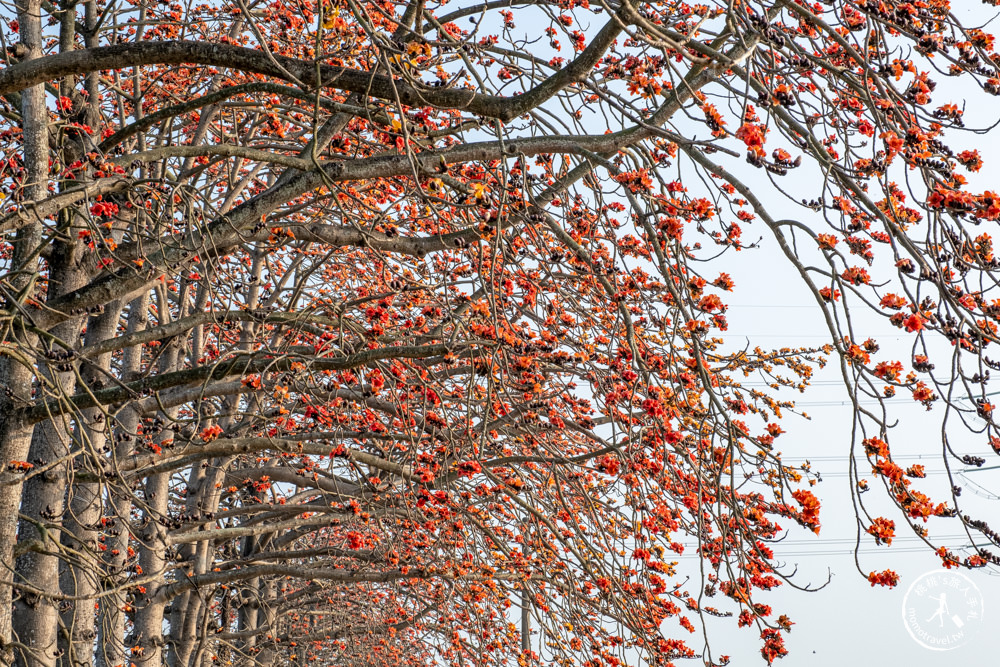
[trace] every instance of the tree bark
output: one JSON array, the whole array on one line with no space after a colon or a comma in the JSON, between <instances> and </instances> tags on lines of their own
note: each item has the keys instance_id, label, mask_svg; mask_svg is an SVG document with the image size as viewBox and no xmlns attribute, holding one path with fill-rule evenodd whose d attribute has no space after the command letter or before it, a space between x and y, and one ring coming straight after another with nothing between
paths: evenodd
<instances>
[{"instance_id":1,"label":"tree bark","mask_svg":"<svg viewBox=\"0 0 1000 667\"><path fill-rule=\"evenodd\" d=\"M29 351L34 347L35 337L23 331L12 331L7 342L23 351L18 356L6 355L0 360L0 381L7 390L0 402L0 462L23 461L28 457L33 429L16 415L16 407L32 399L33 370ZM24 176L22 197L26 200L40 201L48 195L48 112L46 107L44 85L38 84L22 91L20 96L24 150ZM43 637L25 637L17 634L12 613L12 601L20 609L29 603L50 605L33 593L15 595L16 584L10 568L4 567L0 578L0 664L11 664L14 660L24 665L37 654L42 664L51 664L56 651L54 630ZM41 242L42 224L33 221L19 230L14 242L12 265L16 271L12 287L22 293L7 302L7 308L16 308L33 292L38 273L37 248ZM19 474L6 474L0 489L0 561L9 564L14 562L14 549L17 538L17 518L21 506L23 488ZM41 10L39 0L23 0L16 5L25 63L42 56ZM59 545L49 539L39 545L53 550ZM12 644L16 634L21 647L15 654ZM53 580L47 590L55 590L58 582Z\"/></svg>"},{"instance_id":2,"label":"tree bark","mask_svg":"<svg viewBox=\"0 0 1000 667\"><path fill-rule=\"evenodd\" d=\"M63 570L61 590L76 599L62 615L62 622L69 640L64 661L68 667L85 667L94 663L95 609L103 563L98 550L97 531L102 511L102 485L97 482L86 483L80 482L72 485L67 516L64 522L62 540L65 547L78 553L78 559ZM80 467L96 474L101 474L107 448L107 434L106 413L100 408L90 408L82 412L82 417L77 426L77 441L83 446L84 454L79 457ZM122 305L115 303L109 305L103 314L92 318L87 328L86 342L103 340L115 336ZM80 370L84 384L91 386L103 381L105 372L110 371L111 354L105 354Z\"/></svg>"},{"instance_id":3,"label":"tree bark","mask_svg":"<svg viewBox=\"0 0 1000 667\"><path fill-rule=\"evenodd\" d=\"M163 525L168 515L169 474L157 473L147 477L144 485L143 532L139 537L139 564L143 575L156 577L156 581L163 581L167 571L167 528ZM166 584L155 585L146 586L146 592L136 591L136 609L133 640L127 643L132 644L132 660L139 666L160 666L163 662L164 647L163 624L167 600L156 591ZM169 372L177 369L181 362L181 353L179 340L168 345L160 360L159 372ZM165 425L157 440L160 445L175 439L177 408L161 411L159 416ZM170 316L169 298L161 288L157 293L157 314L162 321ZM183 292L177 299L183 304Z\"/></svg>"},{"instance_id":4,"label":"tree bark","mask_svg":"<svg viewBox=\"0 0 1000 667\"><path fill-rule=\"evenodd\" d=\"M96 665L100 667L112 667L127 663L130 657L125 645L126 623L126 597L124 591L116 590L100 599ZM124 566L131 534L129 518L133 506L131 489L121 489L120 484L112 483L108 490L108 519L114 521L113 529L116 533L106 541L104 555L104 565L109 574L108 585L115 589L124 579ZM125 460L132 448L131 442L122 436L136 437L141 413L138 403L134 401L123 407L118 415L113 432L117 435L114 447L114 461ZM126 334L135 334L147 328L149 299L146 294L130 302ZM138 376L141 366L141 351L131 346L124 351L122 366L122 378L129 379Z\"/></svg>"}]
</instances>

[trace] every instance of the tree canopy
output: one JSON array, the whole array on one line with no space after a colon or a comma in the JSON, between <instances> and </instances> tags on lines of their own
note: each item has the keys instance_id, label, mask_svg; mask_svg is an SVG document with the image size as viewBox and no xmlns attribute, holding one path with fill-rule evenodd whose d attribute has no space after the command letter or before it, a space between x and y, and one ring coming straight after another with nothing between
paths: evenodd
<instances>
[{"instance_id":1,"label":"tree canopy","mask_svg":"<svg viewBox=\"0 0 1000 667\"><path fill-rule=\"evenodd\" d=\"M931 497L921 485L922 470L894 460L891 396L913 398L940 418L945 461L982 466L954 438L1000 452L989 382L1000 319L999 268L988 223L1000 219L1000 195L969 185L984 161L974 146L994 129L965 127L964 110L1000 96L1000 62L993 36L956 18L947 0L753 0L691 4L674 0L240 0L219 2L21 0L5 9L0 77L0 232L0 463L0 662L47 667L143 665L616 665L730 661L700 630L709 614L754 629L767 663L783 657L791 618L758 601L759 592L798 583L770 546L797 526L820 532L814 471L785 462L776 447L793 395L827 362L837 366L854 413L851 475L860 530L869 544L890 545L897 531L919 535L948 568L1000 565L998 534L951 496ZM818 345L776 349L726 341L732 257L768 244L767 262L786 262L812 296L830 337ZM986 548L958 555L935 543L926 526L949 519ZM888 356L865 328L883 319L913 340L906 357ZM870 511L861 494L870 485L895 507L892 513ZM862 572L873 585L896 585L893 570ZM681 577L680 553L697 554L700 566Z\"/></svg>"}]
</instances>

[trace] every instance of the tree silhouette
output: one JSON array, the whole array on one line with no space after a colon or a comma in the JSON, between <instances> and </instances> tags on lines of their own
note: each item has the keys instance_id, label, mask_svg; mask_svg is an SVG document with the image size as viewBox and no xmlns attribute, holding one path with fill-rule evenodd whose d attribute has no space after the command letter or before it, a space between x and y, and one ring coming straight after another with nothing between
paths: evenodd
<instances>
[{"instance_id":1,"label":"tree silhouette","mask_svg":"<svg viewBox=\"0 0 1000 667\"><path fill-rule=\"evenodd\" d=\"M945 0L682 2L490 0L461 4L347 0L191 3L22 0L8 10L0 84L2 274L0 436L0 662L39 666L355 664L362 665L666 665L683 658L726 664L696 629L706 614L757 628L766 662L782 657L791 620L755 600L756 592L795 582L768 546L793 524L820 532L814 472L786 463L773 445L792 406L780 389L802 389L829 359L838 366L855 413L852 476L859 524L877 544L890 545L898 528L911 526L949 567L997 565L991 549L957 555L932 542L924 526L930 517L951 518L979 542L1000 543L985 521L962 512L958 496L932 499L919 489L920 467L901 468L892 458L890 396L910 397L1000 453L1000 436L987 395L1000 310L997 261L985 222L1000 219L1000 194L975 190L962 174L983 168L962 110L1000 93L993 36L960 23ZM831 338L820 347L739 350L724 343L732 253L756 246L763 236L811 292ZM864 329L881 317L913 340L910 358L889 359ZM873 516L861 500L870 479L881 483L897 515ZM678 575L681 552L698 555L700 580ZM981 466L985 460L954 450L944 435L946 460ZM955 77L955 99L931 99L941 77ZM862 574L874 584L894 586L899 577L889 570Z\"/></svg>"}]
</instances>

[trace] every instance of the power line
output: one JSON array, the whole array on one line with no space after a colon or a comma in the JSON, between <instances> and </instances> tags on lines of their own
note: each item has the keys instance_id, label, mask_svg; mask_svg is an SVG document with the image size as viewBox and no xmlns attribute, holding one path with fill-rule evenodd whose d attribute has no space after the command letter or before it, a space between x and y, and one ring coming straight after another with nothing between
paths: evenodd
<instances>
[{"instance_id":1,"label":"power line","mask_svg":"<svg viewBox=\"0 0 1000 667\"><path fill-rule=\"evenodd\" d=\"M844 538L831 538L799 539L783 540L764 543L774 550L784 545L791 545L795 546L806 545L814 545L818 546L840 544L849 544L857 542L854 537ZM946 541L965 540L969 537L964 534L955 534L934 537L933 541L943 542ZM923 539L915 535L901 535L893 538L893 543L900 542L913 542L918 541L923 542ZM865 536L871 537L866 533L861 537L862 543L865 539Z\"/></svg>"},{"instance_id":2,"label":"power line","mask_svg":"<svg viewBox=\"0 0 1000 667\"><path fill-rule=\"evenodd\" d=\"M766 304L727 304L727 308L747 308L770 309L817 309L817 305L803 305L781 304L772 305Z\"/></svg>"},{"instance_id":3,"label":"power line","mask_svg":"<svg viewBox=\"0 0 1000 667\"><path fill-rule=\"evenodd\" d=\"M850 460L850 457L845 455L819 455L815 456L810 456L802 459L803 463L807 460L811 462L822 461L842 461L846 462ZM932 458L937 459L941 459L942 453L926 454L901 454L892 456L892 460L915 459ZM971 452L969 455L976 456L983 458L997 456L997 452L992 451Z\"/></svg>"},{"instance_id":4,"label":"power line","mask_svg":"<svg viewBox=\"0 0 1000 667\"><path fill-rule=\"evenodd\" d=\"M918 546L908 546L898 547L885 545L880 547L863 547L856 549L817 549L786 552L771 548L774 560L801 557L814 557L821 556L825 557L841 555L870 555L875 554L892 555L902 553L923 553L934 554L926 545ZM686 553L678 556L674 556L673 560L693 559L702 558L699 553ZM950 551L966 550L974 548L972 544L965 544L956 546L944 547Z\"/></svg>"},{"instance_id":5,"label":"power line","mask_svg":"<svg viewBox=\"0 0 1000 667\"><path fill-rule=\"evenodd\" d=\"M850 473L847 471L839 471L837 470L825 472L821 470L815 470L810 472L815 472L824 478L840 478L847 477ZM944 475L948 473L948 471L944 469L935 469L929 470L925 469L923 473L925 477ZM959 475L965 472L971 472L964 470L954 470L950 472L954 475Z\"/></svg>"},{"instance_id":6,"label":"power line","mask_svg":"<svg viewBox=\"0 0 1000 667\"><path fill-rule=\"evenodd\" d=\"M971 489L974 494L991 500L996 500L1000 499L1000 496L972 480L962 471L958 473L966 483L972 487Z\"/></svg>"}]
</instances>

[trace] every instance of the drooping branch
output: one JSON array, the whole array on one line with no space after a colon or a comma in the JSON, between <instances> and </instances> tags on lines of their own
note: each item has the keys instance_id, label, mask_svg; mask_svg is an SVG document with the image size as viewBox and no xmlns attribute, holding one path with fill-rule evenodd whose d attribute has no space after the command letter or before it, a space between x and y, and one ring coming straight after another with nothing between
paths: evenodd
<instances>
[{"instance_id":1,"label":"drooping branch","mask_svg":"<svg viewBox=\"0 0 1000 667\"><path fill-rule=\"evenodd\" d=\"M0 96L69 75L151 65L175 65L190 64L228 68L240 72L267 76L292 83L300 82L311 88L329 87L413 106L429 106L460 109L468 113L507 122L538 106L588 73L621 31L621 22L611 20L589 47L569 66L561 70L526 94L510 98L459 88L442 89L415 85L385 75L301 60L231 44L190 41L142 41L64 52L28 61L0 70Z\"/></svg>"}]
</instances>

